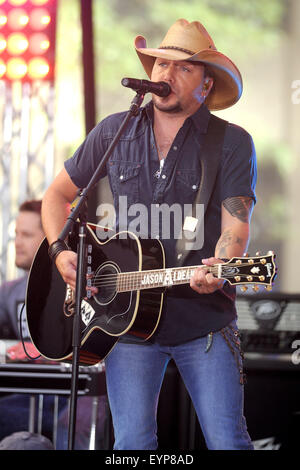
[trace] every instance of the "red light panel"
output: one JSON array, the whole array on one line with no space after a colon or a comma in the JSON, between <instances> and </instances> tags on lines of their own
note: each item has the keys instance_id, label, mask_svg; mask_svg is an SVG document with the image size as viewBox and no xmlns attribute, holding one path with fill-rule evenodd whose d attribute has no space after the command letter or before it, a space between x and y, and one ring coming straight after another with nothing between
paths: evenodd
<instances>
[{"instance_id":1,"label":"red light panel","mask_svg":"<svg viewBox=\"0 0 300 470\"><path fill-rule=\"evenodd\" d=\"M28 68L26 62L21 58L12 58L7 61L6 66L6 77L10 80L20 80L24 78L27 73Z\"/></svg>"},{"instance_id":2,"label":"red light panel","mask_svg":"<svg viewBox=\"0 0 300 470\"><path fill-rule=\"evenodd\" d=\"M6 13L2 10L0 10L0 28L2 28L6 25L7 21L7 17Z\"/></svg>"},{"instance_id":3,"label":"red light panel","mask_svg":"<svg viewBox=\"0 0 300 470\"><path fill-rule=\"evenodd\" d=\"M56 13L57 0L0 0L0 79L30 81L40 79L54 81Z\"/></svg>"},{"instance_id":4,"label":"red light panel","mask_svg":"<svg viewBox=\"0 0 300 470\"><path fill-rule=\"evenodd\" d=\"M14 6L19 6L24 4L28 1L26 0L8 0L8 3Z\"/></svg>"},{"instance_id":5,"label":"red light panel","mask_svg":"<svg viewBox=\"0 0 300 470\"><path fill-rule=\"evenodd\" d=\"M17 9L12 9L8 14L7 20L8 24L8 27L12 30L20 30L24 29L27 25L29 21L29 17L27 12L26 11L26 10L19 8L15 8Z\"/></svg>"},{"instance_id":6,"label":"red light panel","mask_svg":"<svg viewBox=\"0 0 300 470\"><path fill-rule=\"evenodd\" d=\"M47 35L46 35L42 33L37 33L30 36L29 41L29 48L30 52L34 55L39 55L43 54L47 52L50 46L50 42Z\"/></svg>"},{"instance_id":7,"label":"red light panel","mask_svg":"<svg viewBox=\"0 0 300 470\"><path fill-rule=\"evenodd\" d=\"M6 71L6 66L2 59L0 59L0 79L5 75Z\"/></svg>"},{"instance_id":8,"label":"red light panel","mask_svg":"<svg viewBox=\"0 0 300 470\"><path fill-rule=\"evenodd\" d=\"M8 36L7 41L7 51L9 54L14 56L23 54L28 48L29 43L25 35L21 33L13 33Z\"/></svg>"},{"instance_id":9,"label":"red light panel","mask_svg":"<svg viewBox=\"0 0 300 470\"><path fill-rule=\"evenodd\" d=\"M0 53L4 51L7 45L7 42L5 37L0 33Z\"/></svg>"}]
</instances>

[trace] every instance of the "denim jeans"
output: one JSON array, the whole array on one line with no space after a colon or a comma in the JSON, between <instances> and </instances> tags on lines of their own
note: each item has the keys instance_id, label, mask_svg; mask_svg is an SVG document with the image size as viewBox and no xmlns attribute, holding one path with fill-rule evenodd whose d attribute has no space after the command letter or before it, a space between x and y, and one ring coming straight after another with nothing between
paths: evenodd
<instances>
[{"instance_id":1,"label":"denim jeans","mask_svg":"<svg viewBox=\"0 0 300 470\"><path fill-rule=\"evenodd\" d=\"M220 331L213 334L211 347L208 343L208 337L204 337L176 346L162 346L158 344L130 344L118 342L106 359L106 374L109 399L113 422L115 437L114 450L142 449L148 450L157 448L157 428L156 417L159 394L167 364L173 358L193 402L208 449L221 450L251 450L253 447L247 431L243 410L243 396L242 363L237 329L235 322Z\"/></svg>"}]
</instances>

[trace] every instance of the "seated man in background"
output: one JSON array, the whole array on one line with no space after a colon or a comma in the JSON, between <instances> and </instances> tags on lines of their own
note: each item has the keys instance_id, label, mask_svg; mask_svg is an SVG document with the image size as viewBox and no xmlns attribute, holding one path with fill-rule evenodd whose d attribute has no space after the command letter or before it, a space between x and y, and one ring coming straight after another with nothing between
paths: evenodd
<instances>
[{"instance_id":1,"label":"seated man in background","mask_svg":"<svg viewBox=\"0 0 300 470\"><path fill-rule=\"evenodd\" d=\"M20 207L16 220L15 239L15 265L24 271L24 275L18 279L4 282L0 287L0 339L11 339L18 340L22 338L28 355L33 358L39 357L39 353L31 342L29 334L24 306L28 276L36 252L45 235L41 223L41 200L33 200L24 202ZM30 394L10 394L0 397L0 440L13 433L28 430L29 420ZM78 399L78 417L76 429L78 433L76 435L75 448L80 449L88 448L89 440L89 424L88 417L91 413L91 396ZM59 410L60 416L58 426L58 439L56 443L56 449L67 449L68 426L67 411L68 398L59 396ZM54 395L44 395L43 406L42 434L52 439L53 423ZM18 342L7 349L6 354L7 360L20 362L27 358L22 342ZM99 430L104 429L104 418L107 414L107 403L106 396L101 396L98 411L98 429L99 439L104 438ZM97 445L102 446L101 442L97 438ZM85 421L80 417L84 415Z\"/></svg>"},{"instance_id":2,"label":"seated man in background","mask_svg":"<svg viewBox=\"0 0 300 470\"><path fill-rule=\"evenodd\" d=\"M0 288L0 330L7 338L20 338L20 315L25 299L26 288L29 271L36 252L45 235L41 223L41 218L40 214L41 208L41 201L35 200L24 202L19 209L19 213L16 220L15 237L15 262L16 266L24 271L24 275L17 279L3 283ZM29 339L29 334L26 322L26 315L22 314L22 337ZM10 354L14 355L14 349L12 349Z\"/></svg>"},{"instance_id":3,"label":"seated man in background","mask_svg":"<svg viewBox=\"0 0 300 470\"><path fill-rule=\"evenodd\" d=\"M36 252L44 236L41 220L41 201L37 200L25 201L20 207L16 220L15 237L15 265L24 271L24 275L17 279L4 282L0 288L0 332L2 337L17 340L23 338L27 353L34 358L39 355L31 342L26 319L26 314L23 308L25 300L27 281L30 268ZM28 430L30 398L30 394L11 394L0 398L0 439L18 431ZM42 433L52 438L53 414L54 398L48 395L43 400L43 424ZM21 340L6 350L7 360L16 361L21 361L27 358ZM59 400L61 408L66 406L68 400L64 398ZM21 317L22 308L23 312Z\"/></svg>"}]
</instances>

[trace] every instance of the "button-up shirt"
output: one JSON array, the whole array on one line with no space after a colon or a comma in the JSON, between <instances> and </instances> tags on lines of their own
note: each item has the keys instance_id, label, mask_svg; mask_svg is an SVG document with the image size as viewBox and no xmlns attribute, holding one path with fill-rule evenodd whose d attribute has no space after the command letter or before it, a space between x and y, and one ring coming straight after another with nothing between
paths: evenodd
<instances>
[{"instance_id":1,"label":"button-up shirt","mask_svg":"<svg viewBox=\"0 0 300 470\"><path fill-rule=\"evenodd\" d=\"M197 193L201 176L201 150L207 130L210 114L205 105L201 106L196 113L188 118L178 132L162 165L160 163L153 130L153 106L151 102L141 109L137 117L131 119L120 140L108 161L102 176L108 176L116 210L116 230L127 229L134 231L142 238L160 238L164 246L167 267L176 266L175 245L186 214L185 208L192 204ZM226 129L222 154L214 190L205 214L204 224L203 245L192 251L188 259L188 265L200 265L203 258L214 256L215 247L221 233L221 204L226 198L240 196L255 198L256 170L256 159L254 146L251 136L239 126L228 124ZM224 288L212 294L198 294L188 286L176 288L166 295L160 324L153 338L163 344L178 344L205 335L211 331L216 331L225 326L236 317L235 302L235 290L225 284ZM93 129L71 159L65 162L65 167L74 183L81 188L86 186L125 117L125 113L118 113L106 118ZM138 219L142 211L145 219Z\"/></svg>"}]
</instances>

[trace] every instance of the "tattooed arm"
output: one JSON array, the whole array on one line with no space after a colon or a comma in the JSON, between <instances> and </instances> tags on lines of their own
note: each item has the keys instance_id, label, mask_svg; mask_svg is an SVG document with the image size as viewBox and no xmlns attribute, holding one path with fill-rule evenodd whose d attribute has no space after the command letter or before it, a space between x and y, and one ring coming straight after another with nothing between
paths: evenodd
<instances>
[{"instance_id":1,"label":"tattooed arm","mask_svg":"<svg viewBox=\"0 0 300 470\"><path fill-rule=\"evenodd\" d=\"M252 198L239 196L237 197L227 198L222 204L222 216L221 235L216 246L215 255L218 258L229 258L233 256L242 256L247 249L249 238L249 225L254 203Z\"/></svg>"},{"instance_id":2,"label":"tattooed arm","mask_svg":"<svg viewBox=\"0 0 300 470\"><path fill-rule=\"evenodd\" d=\"M219 262L219 258L230 258L234 256L242 256L245 252L247 248L249 239L249 225L254 203L251 197L236 197L228 198L222 202L222 214L221 235L217 243L215 251L215 256L206 260L202 260L203 264L212 265ZM211 273L207 273L205 269L199 268L191 280L190 285L194 290L201 294L206 294L211 293L223 286L223 281L214 277Z\"/></svg>"}]
</instances>

